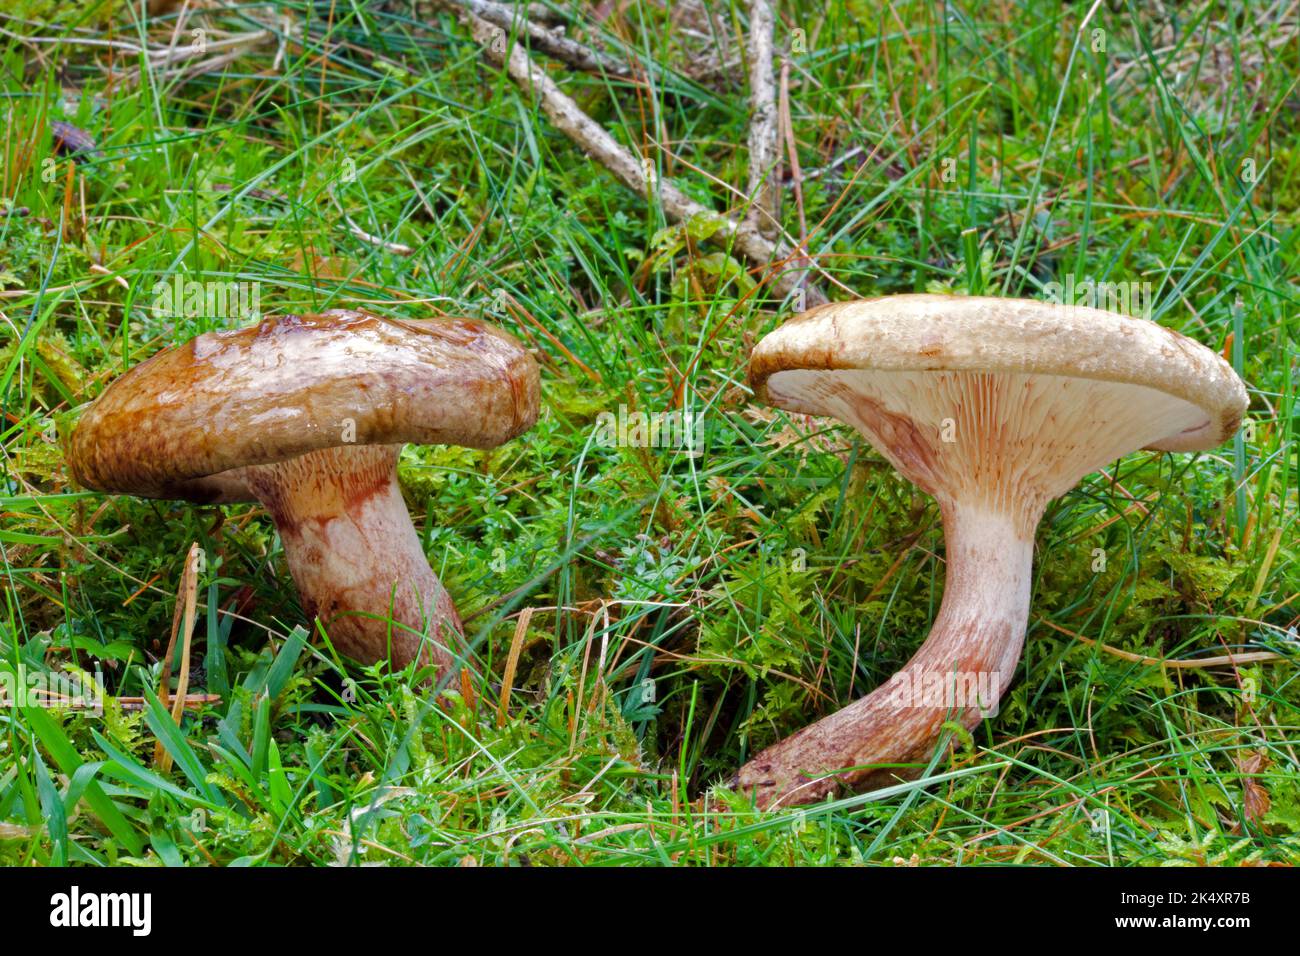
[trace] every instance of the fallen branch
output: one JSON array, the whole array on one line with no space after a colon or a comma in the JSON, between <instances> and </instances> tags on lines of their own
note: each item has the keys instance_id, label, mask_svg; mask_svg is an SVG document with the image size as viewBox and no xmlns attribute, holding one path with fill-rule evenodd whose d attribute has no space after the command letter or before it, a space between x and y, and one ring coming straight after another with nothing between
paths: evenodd
<instances>
[{"instance_id":1,"label":"fallen branch","mask_svg":"<svg viewBox=\"0 0 1300 956\"><path fill-rule=\"evenodd\" d=\"M176 725L180 727L187 697L190 673L191 645L196 615L197 582L202 553L197 543L192 543L187 553L176 600L171 632L164 659L157 697L164 709L169 710ZM153 765L165 773L171 769L173 757L158 736L155 743ZM182 648L182 658L178 674L178 685L173 703L169 686L174 660L174 650L179 635Z\"/></svg>"},{"instance_id":2,"label":"fallen branch","mask_svg":"<svg viewBox=\"0 0 1300 956\"><path fill-rule=\"evenodd\" d=\"M345 215L344 219L349 228L350 234L368 244L380 247L387 252L403 256L411 256L415 250L411 247L401 243L387 241L382 238L369 233L364 230L349 217Z\"/></svg>"},{"instance_id":3,"label":"fallen branch","mask_svg":"<svg viewBox=\"0 0 1300 956\"><path fill-rule=\"evenodd\" d=\"M772 268L772 289L782 297L798 289L808 267L802 257L784 244L767 239L751 223L739 223L695 201L670 182L658 179L650 162L640 160L580 108L544 71L538 68L518 43L504 50L492 41L500 39L500 28L471 13L466 4L482 0L437 0L439 5L455 13L493 62L505 66L509 76L519 87L539 99L541 107L553 124L628 188L650 200L657 197L670 221L680 224L703 218L719 226L710 238L714 243L733 248L753 265ZM826 302L823 292L810 284L804 290L804 307ZM790 260L800 259L800 265L791 269Z\"/></svg>"},{"instance_id":4,"label":"fallen branch","mask_svg":"<svg viewBox=\"0 0 1300 956\"><path fill-rule=\"evenodd\" d=\"M501 32L495 35L494 41L503 53L509 35L516 30L528 38L528 47L583 72L629 79L633 77L633 70L624 62L590 48L558 31L549 30L525 17L524 8L510 6L490 0L457 0L457 4L482 20L493 25Z\"/></svg>"},{"instance_id":5,"label":"fallen branch","mask_svg":"<svg viewBox=\"0 0 1300 956\"><path fill-rule=\"evenodd\" d=\"M778 185L780 161L778 115L776 107L773 62L774 13L770 0L752 0L750 5L749 62L750 106L750 123L748 140L749 166L748 195L752 203L745 220L770 239L776 236L780 227L778 204L780 195Z\"/></svg>"},{"instance_id":6,"label":"fallen branch","mask_svg":"<svg viewBox=\"0 0 1300 956\"><path fill-rule=\"evenodd\" d=\"M1289 661L1289 656L1269 651L1255 651L1201 658L1175 660L1133 653L1083 636L1039 616L1038 621L1055 630L1124 660L1148 666L1157 666L1175 669L1197 669L1253 663L1265 663Z\"/></svg>"},{"instance_id":7,"label":"fallen branch","mask_svg":"<svg viewBox=\"0 0 1300 956\"><path fill-rule=\"evenodd\" d=\"M202 693L187 693L184 698L174 695L173 706L180 704L186 709L199 709L205 706L220 703L222 699L221 695ZM140 712L146 710L147 700L142 697L117 697L116 701L124 712Z\"/></svg>"},{"instance_id":8,"label":"fallen branch","mask_svg":"<svg viewBox=\"0 0 1300 956\"><path fill-rule=\"evenodd\" d=\"M551 26L559 26L565 24L568 20L568 15L564 10L554 9L540 2L518 3L513 5L526 12L528 19Z\"/></svg>"}]
</instances>

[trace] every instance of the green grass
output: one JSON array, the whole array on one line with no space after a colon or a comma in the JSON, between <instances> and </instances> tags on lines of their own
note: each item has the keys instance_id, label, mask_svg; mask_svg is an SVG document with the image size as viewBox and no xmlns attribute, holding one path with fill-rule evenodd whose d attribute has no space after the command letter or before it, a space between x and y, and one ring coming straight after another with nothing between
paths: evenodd
<instances>
[{"instance_id":1,"label":"green grass","mask_svg":"<svg viewBox=\"0 0 1300 956\"><path fill-rule=\"evenodd\" d=\"M743 380L748 348L793 311L755 286L742 263L700 246L583 157L446 16L383 13L357 0L234 5L201 14L210 42L264 28L273 36L212 73L172 76L98 40L167 45L175 16L144 24L128 4L16 0L0 18L0 207L30 210L0 219L0 380L3 384L0 669L31 674L101 669L110 697L104 716L0 709L0 863L774 865L867 863L1100 865L1300 862L1300 670L1295 381L1300 262L1300 41L1284 3L1194 2L1163 23L1141 3L1100 4L1081 34L1082 3L930 3L781 3L777 43L786 50L806 231L833 298L935 289L1033 297L1067 275L1152 284L1154 319L1228 355L1250 387L1252 424L1234 443L1198 456L1136 453L1052 504L1038 531L1033 603L1024 659L999 714L937 756L920 782L768 815L715 785L751 753L885 681L914 651L938 609L944 574L937 508L851 432L755 406ZM406 679L346 665L302 617L272 525L257 507L218 509L84 493L69 483L54 434L58 418L156 350L232 321L153 316L153 285L180 272L187 278L258 283L264 313L360 305L392 316L469 315L497 322L534 348L543 371L543 413L532 432L492 453L408 447L399 473L431 561L458 602L484 674L476 713L453 696L440 708ZM713 23L640 0L595 23L579 4L569 31L636 61L644 79L632 85L550 69L589 112L695 198L742 214L746 176L745 3L705 1ZM204 547L190 689L221 697L175 726L156 698L186 552ZM595 416L620 404L666 412L679 401L705 424L703 455L599 446ZM48 124L60 118L91 133L102 154L75 167L53 153ZM1236 666L1160 667L1233 651L1274 651L1276 660ZM519 627L522 650L505 722L495 713L506 656ZM796 240L802 228L794 190L786 184L782 222ZM415 252L400 256L355 236L348 223Z\"/></svg>"}]
</instances>

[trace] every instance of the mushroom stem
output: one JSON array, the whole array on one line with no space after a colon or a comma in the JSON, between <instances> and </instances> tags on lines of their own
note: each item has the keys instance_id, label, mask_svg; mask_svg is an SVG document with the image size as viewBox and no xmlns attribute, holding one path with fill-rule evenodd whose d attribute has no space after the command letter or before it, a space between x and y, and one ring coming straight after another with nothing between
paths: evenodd
<instances>
[{"instance_id":1,"label":"mushroom stem","mask_svg":"<svg viewBox=\"0 0 1300 956\"><path fill-rule=\"evenodd\" d=\"M1030 599L1034 528L1043 508L1036 503L1015 514L1000 513L974 504L948 503L941 506L946 538L947 570L943 601L928 638L900 672L868 695L759 753L740 770L735 781L742 792L754 793L759 807L814 802L842 785L856 788L889 783L904 773L899 766L927 758L946 720L954 720L971 729L983 716L995 714L998 701L1011 680L1023 646Z\"/></svg>"},{"instance_id":2,"label":"mushroom stem","mask_svg":"<svg viewBox=\"0 0 1300 956\"><path fill-rule=\"evenodd\" d=\"M279 463L243 467L239 476L273 517L306 615L321 619L338 651L365 664L387 659L400 668L414 660L436 666L440 680L452 672L463 629L450 596L430 568L400 491L395 470L400 445L333 448L311 452Z\"/></svg>"}]
</instances>

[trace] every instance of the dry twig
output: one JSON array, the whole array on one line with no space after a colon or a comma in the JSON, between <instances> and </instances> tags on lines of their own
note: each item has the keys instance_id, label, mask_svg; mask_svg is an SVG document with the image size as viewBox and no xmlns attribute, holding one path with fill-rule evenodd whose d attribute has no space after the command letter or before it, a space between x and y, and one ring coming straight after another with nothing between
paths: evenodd
<instances>
[{"instance_id":1,"label":"dry twig","mask_svg":"<svg viewBox=\"0 0 1300 956\"><path fill-rule=\"evenodd\" d=\"M750 89L749 166L748 194L752 203L746 220L768 238L775 237L779 230L779 176L780 158L778 144L779 133L773 64L774 10L769 0L752 0L750 5L749 66Z\"/></svg>"},{"instance_id":2,"label":"dry twig","mask_svg":"<svg viewBox=\"0 0 1300 956\"><path fill-rule=\"evenodd\" d=\"M731 247L752 264L762 268L772 266L772 289L784 297L801 286L807 266L790 264L797 255L787 245L767 239L751 223L738 223L689 197L676 186L657 177L649 160L639 160L565 94L548 74L534 64L526 51L518 43L501 50L501 29L475 15L467 6L480 0L437 0L439 5L454 12L493 62L503 65L517 86L539 99L541 107L555 126L627 187L646 197L658 199L670 221L681 224L700 219L714 222L718 227L710 238L717 244ZM827 300L818 288L809 284L804 291L808 307Z\"/></svg>"},{"instance_id":3,"label":"dry twig","mask_svg":"<svg viewBox=\"0 0 1300 956\"><path fill-rule=\"evenodd\" d=\"M187 699L192 637L195 622L197 581L202 552L197 543L193 543L188 551L178 592L170 637L165 654L158 693L158 698L163 707L171 711L172 718L179 727ZM168 772L172 765L172 757L159 738L154 747L153 764L163 772ZM173 701L169 685L172 671L173 654L179 636L182 646L182 659L178 674L178 687Z\"/></svg>"},{"instance_id":4,"label":"dry twig","mask_svg":"<svg viewBox=\"0 0 1300 956\"><path fill-rule=\"evenodd\" d=\"M588 47L566 36L558 30L549 30L525 16L525 8L498 3L493 0L458 0L459 4L475 16L501 30L493 40L503 53L509 35L516 30L527 38L528 47L581 71L631 80L633 70L622 61Z\"/></svg>"}]
</instances>

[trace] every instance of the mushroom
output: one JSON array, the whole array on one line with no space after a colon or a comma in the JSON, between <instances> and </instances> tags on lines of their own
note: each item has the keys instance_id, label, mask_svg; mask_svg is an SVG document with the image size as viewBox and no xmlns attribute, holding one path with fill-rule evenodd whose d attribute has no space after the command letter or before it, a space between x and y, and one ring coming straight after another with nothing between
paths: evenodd
<instances>
[{"instance_id":1,"label":"mushroom","mask_svg":"<svg viewBox=\"0 0 1300 956\"><path fill-rule=\"evenodd\" d=\"M483 449L496 447L532 427L538 413L539 379L536 363L514 338L485 324L462 319L407 321L333 309L322 314L269 318L254 327L201 334L183 345L163 350L122 376L85 409L66 442L66 456L75 480L89 489L204 503L262 502L276 526L306 614L321 619L339 652L364 663L433 664L442 678L451 672L463 630L451 598L430 568L398 486L396 464L403 443L452 444Z\"/></svg>"},{"instance_id":2,"label":"mushroom","mask_svg":"<svg viewBox=\"0 0 1300 956\"><path fill-rule=\"evenodd\" d=\"M947 573L943 600L928 637L903 670L868 695L762 751L743 766L732 782L764 806L812 802L843 786L863 789L890 781L892 768L929 756L946 719L972 727L993 708L1009 684L1021 653L1030 602L1034 530L1048 502L1070 490L1081 477L1138 448L1188 452L1213 448L1234 435L1248 402L1244 386L1228 364L1210 349L1152 322L1089 308L1022 300L934 295L901 295L821 306L791 320L758 342L749 365L750 384L759 399L791 411L835 418L856 428L896 469L937 500L945 532Z\"/></svg>"}]
</instances>

